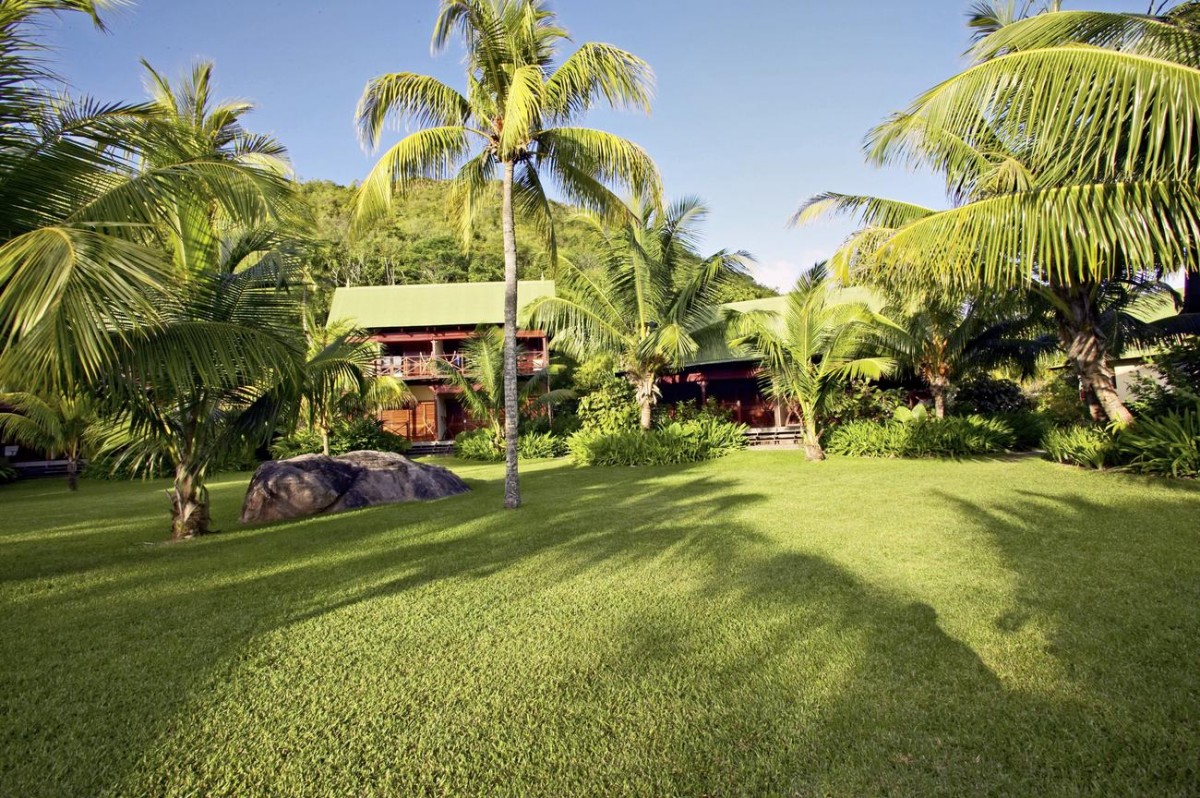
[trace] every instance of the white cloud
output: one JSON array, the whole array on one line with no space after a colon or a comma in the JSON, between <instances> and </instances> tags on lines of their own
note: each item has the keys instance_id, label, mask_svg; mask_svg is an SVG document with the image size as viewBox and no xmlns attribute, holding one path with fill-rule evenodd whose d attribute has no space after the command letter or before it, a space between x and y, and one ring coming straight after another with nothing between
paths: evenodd
<instances>
[{"instance_id":1,"label":"white cloud","mask_svg":"<svg viewBox=\"0 0 1200 798\"><path fill-rule=\"evenodd\" d=\"M800 275L812 268L816 264L828 258L830 254L822 250L810 249L801 252L798 261L779 259L754 264L750 270L751 274L757 282L780 291L787 291L791 289Z\"/></svg>"}]
</instances>

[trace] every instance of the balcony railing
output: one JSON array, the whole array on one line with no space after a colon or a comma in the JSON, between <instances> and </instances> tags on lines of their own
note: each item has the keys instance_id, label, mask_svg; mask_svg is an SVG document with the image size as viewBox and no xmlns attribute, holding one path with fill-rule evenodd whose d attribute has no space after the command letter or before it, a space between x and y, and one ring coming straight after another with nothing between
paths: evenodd
<instances>
[{"instance_id":1,"label":"balcony railing","mask_svg":"<svg viewBox=\"0 0 1200 798\"><path fill-rule=\"evenodd\" d=\"M465 362L461 354L452 353L441 355L423 355L385 356L375 362L379 374L408 380L415 379L438 379L444 376L444 368L443 363L460 370L464 368ZM518 355L518 375L529 376L546 367L546 358L540 353L523 353Z\"/></svg>"}]
</instances>

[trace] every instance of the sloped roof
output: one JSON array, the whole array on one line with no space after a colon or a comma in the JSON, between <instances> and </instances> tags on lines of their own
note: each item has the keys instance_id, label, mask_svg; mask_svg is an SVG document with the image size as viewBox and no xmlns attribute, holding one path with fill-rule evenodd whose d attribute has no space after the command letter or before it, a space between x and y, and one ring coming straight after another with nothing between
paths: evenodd
<instances>
[{"instance_id":1,"label":"sloped roof","mask_svg":"<svg viewBox=\"0 0 1200 798\"><path fill-rule=\"evenodd\" d=\"M330 321L351 321L359 327L371 330L449 326L470 326L482 324L502 324L503 318L504 286L503 282L482 282L339 288L335 290L329 314ZM520 308L538 298L555 294L554 281L521 281L518 285L518 302Z\"/></svg>"}]
</instances>

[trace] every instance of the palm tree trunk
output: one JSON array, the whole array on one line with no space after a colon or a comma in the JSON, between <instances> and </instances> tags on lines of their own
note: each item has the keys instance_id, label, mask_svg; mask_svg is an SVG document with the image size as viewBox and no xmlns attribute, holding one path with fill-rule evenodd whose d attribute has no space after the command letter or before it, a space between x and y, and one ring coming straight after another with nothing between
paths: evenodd
<instances>
[{"instance_id":1,"label":"palm tree trunk","mask_svg":"<svg viewBox=\"0 0 1200 798\"><path fill-rule=\"evenodd\" d=\"M322 453L326 456L330 456L330 435L328 427L322 424L320 431L321 431L322 447Z\"/></svg>"},{"instance_id":2,"label":"palm tree trunk","mask_svg":"<svg viewBox=\"0 0 1200 798\"><path fill-rule=\"evenodd\" d=\"M207 492L203 483L203 476L197 472L187 463L181 463L176 466L173 489L170 493L172 504L172 540L182 540L205 534L209 531L209 510Z\"/></svg>"},{"instance_id":3,"label":"palm tree trunk","mask_svg":"<svg viewBox=\"0 0 1200 798\"><path fill-rule=\"evenodd\" d=\"M820 432L816 419L815 407L802 407L801 412L803 428L803 443L807 460L811 462L817 462L826 460L826 454L820 442Z\"/></svg>"},{"instance_id":4,"label":"palm tree trunk","mask_svg":"<svg viewBox=\"0 0 1200 798\"><path fill-rule=\"evenodd\" d=\"M945 377L939 376L935 376L930 381L930 389L934 404L935 413L935 417L939 419L944 419L946 408L946 396L949 386L948 381Z\"/></svg>"},{"instance_id":5,"label":"palm tree trunk","mask_svg":"<svg viewBox=\"0 0 1200 798\"><path fill-rule=\"evenodd\" d=\"M78 491L78 464L77 457L73 455L69 455L67 461L67 484L70 491Z\"/></svg>"},{"instance_id":6,"label":"palm tree trunk","mask_svg":"<svg viewBox=\"0 0 1200 798\"><path fill-rule=\"evenodd\" d=\"M503 349L505 462L505 483L504 506L508 509L517 509L521 503L518 469L518 454L519 394L517 364L517 334L518 288L517 253L513 199L514 164L510 161L504 163L502 191L502 218L505 270Z\"/></svg>"},{"instance_id":7,"label":"palm tree trunk","mask_svg":"<svg viewBox=\"0 0 1200 798\"><path fill-rule=\"evenodd\" d=\"M1079 375L1082 390L1093 395L1108 421L1123 424L1131 423L1134 417L1121 400L1116 389L1114 372L1107 361L1105 339L1096 322L1090 285L1073 285L1057 290L1058 296L1064 302L1065 310L1058 309L1060 339L1068 359Z\"/></svg>"},{"instance_id":8,"label":"palm tree trunk","mask_svg":"<svg viewBox=\"0 0 1200 798\"><path fill-rule=\"evenodd\" d=\"M635 384L637 397L640 409L640 426L643 431L650 431L652 424L652 413L655 402L654 388L656 380L653 374L639 376Z\"/></svg>"}]
</instances>

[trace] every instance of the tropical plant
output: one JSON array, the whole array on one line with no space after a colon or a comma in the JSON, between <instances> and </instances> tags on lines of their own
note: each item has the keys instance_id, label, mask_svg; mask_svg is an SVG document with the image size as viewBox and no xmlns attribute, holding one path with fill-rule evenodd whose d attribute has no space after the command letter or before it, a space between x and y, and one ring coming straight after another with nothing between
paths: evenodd
<instances>
[{"instance_id":1,"label":"tropical plant","mask_svg":"<svg viewBox=\"0 0 1200 798\"><path fill-rule=\"evenodd\" d=\"M460 220L464 241L468 241L473 218L494 179L500 177L506 289L504 310L506 438L505 507L520 506L517 460L519 398L517 366L517 249L515 228L518 210L546 242L553 260L556 250L552 218L543 180L549 177L570 200L604 213L616 208L606 183L621 183L639 194L658 195L658 173L651 159L638 145L606 132L571 125L597 103L649 111L653 75L644 61L610 44L586 43L556 66L560 48L568 36L544 0L443 0L433 34L433 49L442 50L456 37L465 46L468 90L464 95L434 78L411 73L393 73L374 78L367 86L358 107L358 125L365 144L374 148L389 118L413 122L421 128L390 148L364 180L358 198L359 219L367 220L389 208L394 190L402 191L419 177L443 178L453 173L453 214Z\"/></svg>"},{"instance_id":2,"label":"tropical plant","mask_svg":"<svg viewBox=\"0 0 1200 798\"><path fill-rule=\"evenodd\" d=\"M507 408L505 383L504 342L502 331L495 327L484 326L477 329L465 343L462 350L461 366L445 361L435 361L443 380L453 389L470 418L490 435L497 452L506 450L506 423ZM539 370L530 375L518 388L519 408L534 401L547 406L571 396L571 392L563 390L544 391L546 370Z\"/></svg>"},{"instance_id":3,"label":"tropical plant","mask_svg":"<svg viewBox=\"0 0 1200 798\"><path fill-rule=\"evenodd\" d=\"M1094 469L1100 469L1117 464L1117 445L1113 433L1105 428L1094 424L1086 424L1062 428L1055 428L1048 430L1042 441L1042 447L1049 459L1064 464L1076 465Z\"/></svg>"},{"instance_id":4,"label":"tropical plant","mask_svg":"<svg viewBox=\"0 0 1200 798\"><path fill-rule=\"evenodd\" d=\"M1064 351L1106 419L1127 424L1132 418L1115 389L1094 299L1099 284L1143 271L1195 269L1200 222L1195 147L1190 132L1200 118L1200 3L1185 2L1168 12L1148 15L1052 11L998 26L972 48L975 65L924 94L905 114L896 115L874 131L867 147L872 161L931 167L945 176L953 207L944 211L865 198L824 198L860 214L866 226L838 258L894 273L934 274L953 284L1001 289L1034 285L1054 304Z\"/></svg>"},{"instance_id":5,"label":"tropical plant","mask_svg":"<svg viewBox=\"0 0 1200 798\"><path fill-rule=\"evenodd\" d=\"M9 408L0 412L0 437L14 441L27 448L44 453L50 459L65 458L67 466L67 483L70 490L77 490L80 463L96 440L100 421L95 400L87 394L41 396L31 393L0 393L0 407Z\"/></svg>"},{"instance_id":6,"label":"tropical plant","mask_svg":"<svg viewBox=\"0 0 1200 798\"><path fill-rule=\"evenodd\" d=\"M170 253L171 289L148 294L155 307L155 322L123 340L105 384L123 425L110 434L106 446L116 466L148 470L167 464L173 470L172 537L181 540L209 531L207 477L215 467L266 442L284 416L294 411L303 381L304 347L296 298L279 288L289 277L291 249L278 220L292 210L281 147L271 139L246 133L239 120L251 107L243 103L212 103L210 66L200 64L178 88L148 69L154 96L151 121L164 145L144 154L144 168L152 171L176 158L205 162L213 171L245 174L247 183L264 185L260 204L221 203L221 197L197 187L190 193L179 193L159 209L166 221L153 229L161 250Z\"/></svg>"},{"instance_id":7,"label":"tropical plant","mask_svg":"<svg viewBox=\"0 0 1200 798\"><path fill-rule=\"evenodd\" d=\"M648 432L638 429L605 433L597 431L581 430L568 439L568 448L575 463L586 466L634 466L694 463L721 457L746 445L744 425L708 417L679 422L670 422Z\"/></svg>"},{"instance_id":8,"label":"tropical plant","mask_svg":"<svg viewBox=\"0 0 1200 798\"><path fill-rule=\"evenodd\" d=\"M303 383L301 389L301 419L321 437L321 453L330 455L330 434L338 420L376 416L380 411L412 404L412 393L401 380L389 375L378 374L375 365L380 347L352 325L336 322L321 326L310 319L306 327L309 331L308 354L303 369Z\"/></svg>"},{"instance_id":9,"label":"tropical plant","mask_svg":"<svg viewBox=\"0 0 1200 798\"><path fill-rule=\"evenodd\" d=\"M877 313L878 302L867 292L832 285L822 264L801 277L787 299L786 308L781 314L761 311L731 312L729 319L734 335L734 345L743 347L761 362L762 380L765 392L786 411L786 416L800 419L806 455L811 460L825 459L821 443L822 427L832 398L852 379L877 379L894 371L895 363L891 358L867 354L867 347L879 324L889 324Z\"/></svg>"},{"instance_id":10,"label":"tropical plant","mask_svg":"<svg viewBox=\"0 0 1200 798\"><path fill-rule=\"evenodd\" d=\"M1121 431L1117 441L1117 448L1125 462L1127 469L1141 473L1177 477L1200 477L1200 402L1190 407L1155 418L1143 418Z\"/></svg>"},{"instance_id":11,"label":"tropical plant","mask_svg":"<svg viewBox=\"0 0 1200 798\"><path fill-rule=\"evenodd\" d=\"M899 369L917 375L930 391L936 417L943 418L957 381L966 375L983 373L1002 366L1015 366L1028 375L1032 373L1040 357L1055 346L1053 338L1036 333L1037 319L1029 312L1028 303L1018 294L1005 297L982 295L958 298L933 291L917 291L904 298L895 295L884 313L894 324L879 325L873 337L872 348L896 360Z\"/></svg>"},{"instance_id":12,"label":"tropical plant","mask_svg":"<svg viewBox=\"0 0 1200 798\"><path fill-rule=\"evenodd\" d=\"M554 347L579 360L602 354L611 354L635 390L642 430L650 430L653 409L659 395L658 380L664 372L681 367L708 346L723 341L724 327L719 311L721 289L741 271L749 255L722 251L702 259L693 252L699 225L708 211L698 199L688 197L660 210L647 202L631 205L620 223L610 225L594 213L589 216L604 242L595 260L562 259L556 281L556 296L536 299L525 309L532 326L552 332Z\"/></svg>"},{"instance_id":13,"label":"tropical plant","mask_svg":"<svg viewBox=\"0 0 1200 798\"><path fill-rule=\"evenodd\" d=\"M828 448L831 453L854 456L919 458L928 457L966 457L1000 453L1012 447L1015 441L1013 432L1003 420L978 416L951 417L940 419L921 413L913 417L885 422L858 421L836 427L829 433Z\"/></svg>"}]
</instances>

